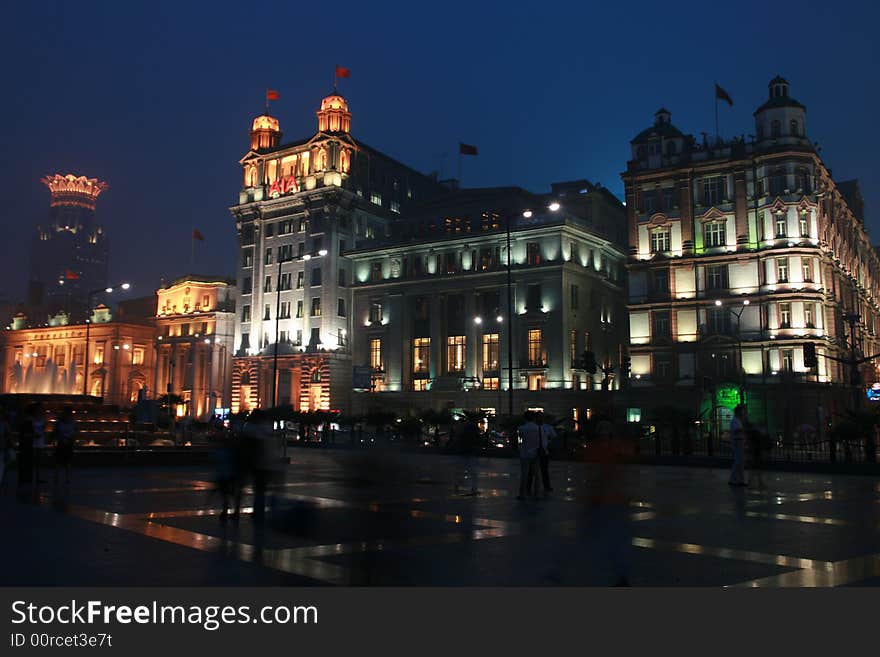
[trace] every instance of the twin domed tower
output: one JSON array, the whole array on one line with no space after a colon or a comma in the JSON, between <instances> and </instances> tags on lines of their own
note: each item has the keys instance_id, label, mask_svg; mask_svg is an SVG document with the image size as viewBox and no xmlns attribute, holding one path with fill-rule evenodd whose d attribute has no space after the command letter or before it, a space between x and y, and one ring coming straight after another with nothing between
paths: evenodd
<instances>
[{"instance_id":1,"label":"twin domed tower","mask_svg":"<svg viewBox=\"0 0 880 657\"><path fill-rule=\"evenodd\" d=\"M351 116L346 99L335 91L322 100L320 108L316 113L318 120L318 131L324 133L350 133ZM255 151L279 147L282 135L278 119L268 114L261 114L254 119L251 131L251 149Z\"/></svg>"}]
</instances>

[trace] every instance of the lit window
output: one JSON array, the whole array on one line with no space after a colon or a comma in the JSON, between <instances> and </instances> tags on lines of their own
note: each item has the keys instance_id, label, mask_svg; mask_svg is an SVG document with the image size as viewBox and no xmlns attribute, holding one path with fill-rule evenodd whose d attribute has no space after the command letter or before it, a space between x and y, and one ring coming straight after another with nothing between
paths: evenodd
<instances>
[{"instance_id":1,"label":"lit window","mask_svg":"<svg viewBox=\"0 0 880 657\"><path fill-rule=\"evenodd\" d=\"M705 235L705 247L718 247L726 245L726 222L722 220L720 221L715 221L707 222L704 229Z\"/></svg>"},{"instance_id":2,"label":"lit window","mask_svg":"<svg viewBox=\"0 0 880 657\"><path fill-rule=\"evenodd\" d=\"M375 192L371 192L370 199L372 203L381 206L382 204L382 198L381 194Z\"/></svg>"},{"instance_id":3,"label":"lit window","mask_svg":"<svg viewBox=\"0 0 880 657\"><path fill-rule=\"evenodd\" d=\"M428 384L429 380L424 378L418 378L413 380L413 391L428 391Z\"/></svg>"},{"instance_id":4,"label":"lit window","mask_svg":"<svg viewBox=\"0 0 880 657\"><path fill-rule=\"evenodd\" d=\"M776 258L777 272L777 282L782 283L787 283L789 279L788 274L788 258Z\"/></svg>"},{"instance_id":5,"label":"lit window","mask_svg":"<svg viewBox=\"0 0 880 657\"><path fill-rule=\"evenodd\" d=\"M786 302L787 303L779 303L779 312L780 328L791 328L791 304Z\"/></svg>"},{"instance_id":6,"label":"lit window","mask_svg":"<svg viewBox=\"0 0 880 657\"><path fill-rule=\"evenodd\" d=\"M537 265L541 264L541 252L539 243L532 242L527 244L527 263L530 265Z\"/></svg>"},{"instance_id":7,"label":"lit window","mask_svg":"<svg viewBox=\"0 0 880 657\"><path fill-rule=\"evenodd\" d=\"M542 329L530 329L527 334L528 342L528 356L529 366L534 367L543 367L547 365L543 356Z\"/></svg>"},{"instance_id":8,"label":"lit window","mask_svg":"<svg viewBox=\"0 0 880 657\"><path fill-rule=\"evenodd\" d=\"M418 374L425 374L429 372L430 344L431 338L415 338L413 341L413 357L412 372Z\"/></svg>"},{"instance_id":9,"label":"lit window","mask_svg":"<svg viewBox=\"0 0 880 657\"><path fill-rule=\"evenodd\" d=\"M775 220L776 232L776 237L781 238L786 237L787 231L787 219L785 213L778 213Z\"/></svg>"},{"instance_id":10,"label":"lit window","mask_svg":"<svg viewBox=\"0 0 880 657\"><path fill-rule=\"evenodd\" d=\"M370 365L373 370L383 370L382 358L381 339L378 338L370 340Z\"/></svg>"},{"instance_id":11,"label":"lit window","mask_svg":"<svg viewBox=\"0 0 880 657\"><path fill-rule=\"evenodd\" d=\"M482 342L483 351L482 352L482 366L483 372L493 372L499 370L499 357L500 353L499 344L499 333L487 333L483 335Z\"/></svg>"},{"instance_id":12,"label":"lit window","mask_svg":"<svg viewBox=\"0 0 880 657\"><path fill-rule=\"evenodd\" d=\"M321 297L313 297L311 303L311 317L317 317L321 316L322 312L321 307Z\"/></svg>"},{"instance_id":13,"label":"lit window","mask_svg":"<svg viewBox=\"0 0 880 657\"><path fill-rule=\"evenodd\" d=\"M799 215L799 229L801 237L809 237L809 226L808 213L804 212Z\"/></svg>"},{"instance_id":14,"label":"lit window","mask_svg":"<svg viewBox=\"0 0 880 657\"><path fill-rule=\"evenodd\" d=\"M400 213L400 206L399 202L393 201L390 204L390 208L392 212L399 213Z\"/></svg>"},{"instance_id":15,"label":"lit window","mask_svg":"<svg viewBox=\"0 0 880 657\"><path fill-rule=\"evenodd\" d=\"M652 253L662 253L670 250L670 232L668 228L658 228L651 231L650 235L651 239L651 244L650 248Z\"/></svg>"},{"instance_id":16,"label":"lit window","mask_svg":"<svg viewBox=\"0 0 880 657\"><path fill-rule=\"evenodd\" d=\"M466 362L466 336L447 336L447 370L450 372L459 372L464 371Z\"/></svg>"},{"instance_id":17,"label":"lit window","mask_svg":"<svg viewBox=\"0 0 880 657\"><path fill-rule=\"evenodd\" d=\"M802 266L803 280L806 282L812 282L813 278L812 267L812 263L809 259L805 258L802 261Z\"/></svg>"},{"instance_id":18,"label":"lit window","mask_svg":"<svg viewBox=\"0 0 880 657\"><path fill-rule=\"evenodd\" d=\"M499 377L484 377L482 381L482 389L487 390L499 390L500 386L500 382Z\"/></svg>"}]
</instances>

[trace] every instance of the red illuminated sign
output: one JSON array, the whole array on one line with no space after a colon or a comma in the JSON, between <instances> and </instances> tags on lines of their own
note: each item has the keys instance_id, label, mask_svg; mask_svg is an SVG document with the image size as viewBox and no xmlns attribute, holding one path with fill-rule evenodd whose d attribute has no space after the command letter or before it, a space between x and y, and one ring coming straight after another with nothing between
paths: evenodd
<instances>
[{"instance_id":1,"label":"red illuminated sign","mask_svg":"<svg viewBox=\"0 0 880 657\"><path fill-rule=\"evenodd\" d=\"M277 180L270 185L268 193L270 197L275 197L286 194L300 191L294 175L290 175Z\"/></svg>"}]
</instances>

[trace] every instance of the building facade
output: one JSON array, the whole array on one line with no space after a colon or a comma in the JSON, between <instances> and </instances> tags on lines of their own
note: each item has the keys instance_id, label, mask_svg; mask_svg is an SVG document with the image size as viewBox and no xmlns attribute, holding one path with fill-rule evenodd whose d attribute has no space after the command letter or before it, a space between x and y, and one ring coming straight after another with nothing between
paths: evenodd
<instances>
[{"instance_id":1,"label":"building facade","mask_svg":"<svg viewBox=\"0 0 880 657\"><path fill-rule=\"evenodd\" d=\"M60 324L28 329L24 315L17 316L9 330L5 331L3 345L5 367L2 393L86 394L103 398L104 403L124 407L134 405L141 394L147 394L154 373L154 328L151 324L113 321L106 306L100 305L93 313L88 333L86 324ZM86 369L87 382L83 381L83 364L87 357L88 365Z\"/></svg>"},{"instance_id":2,"label":"building facade","mask_svg":"<svg viewBox=\"0 0 880 657\"><path fill-rule=\"evenodd\" d=\"M355 365L367 373L353 399L356 413L376 408L405 411L457 408L507 415L510 411L509 380L513 379L513 414L519 414L528 407L540 407L560 418L574 415L591 404L583 391L618 388L620 382L610 374L612 368L619 371L626 339L624 256L620 247L593 231L588 220L570 213L556 197L535 195L514 187L489 190L466 190L414 211L411 226L415 233L368 245L351 253L354 292L352 345ZM583 352L592 351L610 373L591 375L583 369ZM510 292L514 317L508 315L507 224L510 220ZM606 199L609 216L617 212L617 225L624 225L622 205ZM583 195L603 193L580 186Z\"/></svg>"},{"instance_id":3,"label":"building facade","mask_svg":"<svg viewBox=\"0 0 880 657\"><path fill-rule=\"evenodd\" d=\"M189 275L175 280L157 291L155 348L156 364L152 387L157 395L173 395L181 399L178 415L201 420L209 419L215 412L228 412L231 406L232 353L235 334L236 293L234 282L221 278Z\"/></svg>"},{"instance_id":4,"label":"building facade","mask_svg":"<svg viewBox=\"0 0 880 657\"><path fill-rule=\"evenodd\" d=\"M650 406L672 399L692 410L695 416L725 426L731 407L744 399L753 418L788 436L803 422L817 427L850 397L840 394L851 375L837 359L848 357L851 317L858 350L868 355L877 353L879 261L866 229L856 181L836 182L808 136L805 107L789 95L789 83L778 76L769 83L769 97L755 112L755 135L750 139L698 141L675 128L666 109L656 112L655 123L632 140L632 157L624 174L629 233L629 318L633 392L643 391L639 405ZM818 364L804 362L807 343L815 348ZM868 365L859 375L865 383L876 378ZM807 404L809 411L788 403L788 394Z\"/></svg>"},{"instance_id":5,"label":"building facade","mask_svg":"<svg viewBox=\"0 0 880 657\"><path fill-rule=\"evenodd\" d=\"M345 410L351 399L352 364L349 344L351 332L351 265L344 253L361 240L386 237L407 203L443 192L442 185L372 148L351 136L351 117L346 100L335 92L323 99L317 112L318 130L312 137L282 145L278 119L267 115L257 116L251 128L251 150L242 158L243 184L238 203L230 209L235 220L239 243L237 280L240 297L235 334L231 405L233 412L277 405L290 405L303 410Z\"/></svg>"},{"instance_id":6,"label":"building facade","mask_svg":"<svg viewBox=\"0 0 880 657\"><path fill-rule=\"evenodd\" d=\"M83 176L54 174L41 179L51 193L50 209L48 221L39 225L33 239L27 301L27 314L33 324L44 325L49 317L63 311L71 316L73 321L83 321L86 316L89 292L106 288L108 280L108 245L104 227L96 221L96 205L98 196L109 187L105 182Z\"/></svg>"}]
</instances>

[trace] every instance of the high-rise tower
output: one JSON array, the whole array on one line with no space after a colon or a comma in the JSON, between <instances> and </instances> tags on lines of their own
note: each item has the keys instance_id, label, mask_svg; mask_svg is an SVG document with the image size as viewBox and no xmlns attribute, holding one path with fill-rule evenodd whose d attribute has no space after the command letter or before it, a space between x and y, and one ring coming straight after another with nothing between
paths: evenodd
<instances>
[{"instance_id":1,"label":"high-rise tower","mask_svg":"<svg viewBox=\"0 0 880 657\"><path fill-rule=\"evenodd\" d=\"M48 222L38 225L31 252L31 266L28 290L28 313L31 323L45 323L48 317L63 311L69 314L74 322L85 317L88 292L107 286L108 268L108 246L103 227L95 221L97 197L109 187L105 182L83 176L54 174L40 180L50 189L51 197Z\"/></svg>"}]
</instances>

